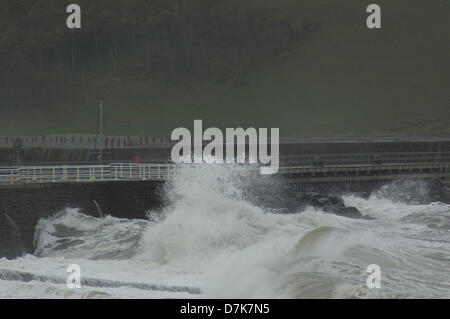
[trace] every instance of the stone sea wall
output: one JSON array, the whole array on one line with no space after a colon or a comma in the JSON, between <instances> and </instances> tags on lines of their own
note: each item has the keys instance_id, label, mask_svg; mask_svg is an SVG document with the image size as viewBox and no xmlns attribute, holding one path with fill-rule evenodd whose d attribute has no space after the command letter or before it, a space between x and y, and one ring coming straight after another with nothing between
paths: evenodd
<instances>
[{"instance_id":1,"label":"stone sea wall","mask_svg":"<svg viewBox=\"0 0 450 319\"><path fill-rule=\"evenodd\" d=\"M93 159L96 135L67 134L65 135L26 136L0 136L0 163L6 164L20 162L24 163L67 162L85 162ZM312 154L373 153L407 152L450 152L450 139L420 139L416 140L376 139L309 139L280 139L280 161L288 160L292 157ZM134 157L139 157L141 161L158 162L162 163L170 159L170 155L173 144L169 137L104 136L97 144L97 152L102 145L102 159L109 161L132 161Z\"/></svg>"},{"instance_id":2,"label":"stone sea wall","mask_svg":"<svg viewBox=\"0 0 450 319\"><path fill-rule=\"evenodd\" d=\"M97 140L97 147L101 148L115 149L144 146L147 145L164 144L170 142L169 137L150 137L146 136L142 137L136 136L108 136L96 137L96 135L86 134L59 134L57 135L23 136L18 136L0 135L0 148L12 148L16 146L16 143L20 143L20 146L24 148L53 148L76 149L94 149Z\"/></svg>"},{"instance_id":3,"label":"stone sea wall","mask_svg":"<svg viewBox=\"0 0 450 319\"><path fill-rule=\"evenodd\" d=\"M99 212L93 200L97 202L103 214L124 218L145 218L147 210L161 207L163 200L160 190L162 183L153 181L139 181L140 182L96 183L36 184L17 187L0 188L0 256L14 257L25 252L31 253L34 251L33 240L36 225L39 219L51 216L66 208L79 208L83 213L99 217Z\"/></svg>"}]
</instances>

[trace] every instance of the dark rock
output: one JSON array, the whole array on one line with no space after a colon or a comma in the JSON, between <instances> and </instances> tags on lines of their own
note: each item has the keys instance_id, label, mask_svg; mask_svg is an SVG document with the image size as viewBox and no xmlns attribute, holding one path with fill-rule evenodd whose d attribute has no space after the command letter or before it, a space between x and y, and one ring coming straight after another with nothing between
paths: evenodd
<instances>
[{"instance_id":1,"label":"dark rock","mask_svg":"<svg viewBox=\"0 0 450 319\"><path fill-rule=\"evenodd\" d=\"M321 197L318 199L316 200L320 203L323 203L325 205L329 205L331 202L329 198L327 197Z\"/></svg>"},{"instance_id":2,"label":"dark rock","mask_svg":"<svg viewBox=\"0 0 450 319\"><path fill-rule=\"evenodd\" d=\"M372 219L370 218L362 215L360 211L355 207L344 207L328 206L324 206L322 209L326 212L345 217L359 219Z\"/></svg>"},{"instance_id":3,"label":"dark rock","mask_svg":"<svg viewBox=\"0 0 450 319\"><path fill-rule=\"evenodd\" d=\"M450 186L442 180L440 179L436 179L431 183L430 188L430 197L431 201L437 201L445 203L450 204Z\"/></svg>"},{"instance_id":4,"label":"dark rock","mask_svg":"<svg viewBox=\"0 0 450 319\"><path fill-rule=\"evenodd\" d=\"M353 207L346 207L342 199L336 195L313 192L288 192L290 191L279 194L268 194L260 195L255 200L257 205L261 205L265 207L269 207L281 213L296 213L301 211L308 207L318 208L328 213L334 214L350 218L359 218L357 219L365 218L370 219L359 212L357 208Z\"/></svg>"},{"instance_id":5,"label":"dark rock","mask_svg":"<svg viewBox=\"0 0 450 319\"><path fill-rule=\"evenodd\" d=\"M326 195L318 193L312 192L308 192L304 193L300 193L295 196L297 200L301 201L304 206L310 206L321 209L326 212L350 218L367 219L372 219L367 216L363 216L357 208L353 207L346 207L343 201L340 197L333 195Z\"/></svg>"},{"instance_id":6,"label":"dark rock","mask_svg":"<svg viewBox=\"0 0 450 319\"><path fill-rule=\"evenodd\" d=\"M359 210L357 208L353 207L345 207L340 209L340 213L337 215L339 215L351 218L361 218L363 217Z\"/></svg>"},{"instance_id":7,"label":"dark rock","mask_svg":"<svg viewBox=\"0 0 450 319\"><path fill-rule=\"evenodd\" d=\"M340 207L345 207L345 205L341 199L335 196L330 196L329 199L331 203L335 206Z\"/></svg>"}]
</instances>

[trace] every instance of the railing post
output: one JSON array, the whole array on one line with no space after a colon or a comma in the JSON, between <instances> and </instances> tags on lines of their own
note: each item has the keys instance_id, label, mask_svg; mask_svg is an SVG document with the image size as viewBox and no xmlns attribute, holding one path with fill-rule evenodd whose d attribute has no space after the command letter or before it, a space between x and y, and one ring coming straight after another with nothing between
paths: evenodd
<instances>
[{"instance_id":1,"label":"railing post","mask_svg":"<svg viewBox=\"0 0 450 319\"><path fill-rule=\"evenodd\" d=\"M77 167L77 182L81 181L80 180L79 171L79 167Z\"/></svg>"},{"instance_id":2,"label":"railing post","mask_svg":"<svg viewBox=\"0 0 450 319\"><path fill-rule=\"evenodd\" d=\"M14 175L12 168L11 171L10 184L13 185L14 183L14 177L13 173Z\"/></svg>"},{"instance_id":3,"label":"railing post","mask_svg":"<svg viewBox=\"0 0 450 319\"><path fill-rule=\"evenodd\" d=\"M52 170L53 182L57 181L55 179L55 169L53 166Z\"/></svg>"}]
</instances>

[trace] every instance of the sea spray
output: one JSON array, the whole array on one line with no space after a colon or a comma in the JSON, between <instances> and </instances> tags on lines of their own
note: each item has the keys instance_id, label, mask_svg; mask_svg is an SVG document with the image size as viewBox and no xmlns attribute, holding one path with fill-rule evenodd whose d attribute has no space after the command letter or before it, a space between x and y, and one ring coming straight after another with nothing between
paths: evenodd
<instances>
[{"instance_id":1,"label":"sea spray","mask_svg":"<svg viewBox=\"0 0 450 319\"><path fill-rule=\"evenodd\" d=\"M267 199L278 194L270 183L264 189L264 180L253 174L254 170L238 165L199 165L191 168L181 167L164 188L168 206L160 211L149 211L150 220L121 219L107 216L103 219L85 215L76 209L67 209L39 222L36 232L36 253L12 260L0 259L0 268L6 272L23 271L45 279L41 282L1 281L0 297L63 297L76 298L102 295L107 297L166 298L216 297L233 298L346 298L449 297L448 265L450 261L449 233L445 227L450 211L448 204L438 203L415 204L397 200L376 192L367 198L354 194L342 196L347 205L357 207L363 214L371 216L373 220L356 220L326 213L320 209L308 207L295 209L288 214L281 214L268 207L266 201L258 201L257 189L263 190ZM85 277L93 282L121 283L113 287L84 287L81 292L68 291L66 286L44 280L53 276L65 276L67 264L79 264ZM367 268L371 264L379 264L382 274L381 289L371 289L366 286ZM142 287L184 287L185 291L151 290ZM191 291L200 293L192 296Z\"/></svg>"}]
</instances>

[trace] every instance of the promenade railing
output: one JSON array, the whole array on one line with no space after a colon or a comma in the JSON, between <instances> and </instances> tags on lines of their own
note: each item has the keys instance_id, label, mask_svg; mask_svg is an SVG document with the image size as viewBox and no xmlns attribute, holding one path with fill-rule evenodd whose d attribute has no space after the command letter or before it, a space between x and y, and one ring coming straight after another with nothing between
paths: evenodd
<instances>
[{"instance_id":1,"label":"promenade railing","mask_svg":"<svg viewBox=\"0 0 450 319\"><path fill-rule=\"evenodd\" d=\"M176 164L115 163L104 165L68 165L38 166L0 167L0 184L46 183L65 182L92 182L122 180L165 180L171 172L175 170Z\"/></svg>"},{"instance_id":2,"label":"promenade railing","mask_svg":"<svg viewBox=\"0 0 450 319\"><path fill-rule=\"evenodd\" d=\"M74 163L62 162L60 163L43 164L0 165L0 185L15 184L39 183L74 182L93 182L127 180L133 181L140 180L166 180L179 165L171 163L129 163L131 162L78 164ZM390 166L407 165L422 165L446 164L450 163L450 153L438 152L431 152L427 153L368 153L346 154L318 154L281 157L279 173L288 173L294 169L298 171L314 168L359 167L369 166L382 168Z\"/></svg>"}]
</instances>

